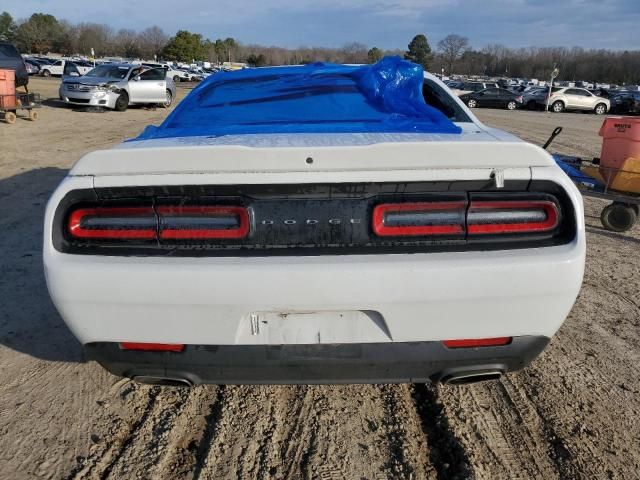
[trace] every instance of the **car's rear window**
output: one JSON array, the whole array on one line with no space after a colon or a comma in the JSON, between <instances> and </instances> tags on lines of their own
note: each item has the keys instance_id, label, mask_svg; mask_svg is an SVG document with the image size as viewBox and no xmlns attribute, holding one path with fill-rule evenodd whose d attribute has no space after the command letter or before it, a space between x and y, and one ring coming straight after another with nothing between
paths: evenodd
<instances>
[{"instance_id":1,"label":"car's rear window","mask_svg":"<svg viewBox=\"0 0 640 480\"><path fill-rule=\"evenodd\" d=\"M250 69L216 75L203 82L187 96L159 128L148 128L138 139L178 136L214 136L234 134L301 133L460 133L460 129L438 109L426 103L422 95L423 71L421 67L395 57L387 57L374 65L353 66L316 63L304 66Z\"/></svg>"},{"instance_id":2,"label":"car's rear window","mask_svg":"<svg viewBox=\"0 0 640 480\"><path fill-rule=\"evenodd\" d=\"M454 122L470 122L470 119L463 109L453 98L451 94L447 92L439 85L434 81L430 79L425 79L423 86L423 96L426 103L442 112L450 120Z\"/></svg>"}]
</instances>

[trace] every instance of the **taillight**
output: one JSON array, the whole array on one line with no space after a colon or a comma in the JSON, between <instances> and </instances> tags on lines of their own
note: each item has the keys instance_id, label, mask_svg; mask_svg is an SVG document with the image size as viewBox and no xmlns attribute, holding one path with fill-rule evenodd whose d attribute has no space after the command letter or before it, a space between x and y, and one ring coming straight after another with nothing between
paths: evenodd
<instances>
[{"instance_id":1,"label":"taillight","mask_svg":"<svg viewBox=\"0 0 640 480\"><path fill-rule=\"evenodd\" d=\"M473 198L468 205L462 201L440 202L418 202L379 204L373 210L372 230L379 237L394 237L446 235L474 237L482 235L523 234L536 234L554 231L560 224L560 213L557 204L550 199L514 200L478 200Z\"/></svg>"},{"instance_id":2,"label":"taillight","mask_svg":"<svg viewBox=\"0 0 640 480\"><path fill-rule=\"evenodd\" d=\"M68 232L73 237L81 239L129 239L140 240L156 238L157 220L152 207L97 207L95 208L81 208L73 211L68 220Z\"/></svg>"},{"instance_id":3,"label":"taillight","mask_svg":"<svg viewBox=\"0 0 640 480\"><path fill-rule=\"evenodd\" d=\"M373 211L373 232L379 236L415 236L438 235L456 235L464 233L464 220L465 202L426 202L382 204L375 207Z\"/></svg>"},{"instance_id":4,"label":"taillight","mask_svg":"<svg viewBox=\"0 0 640 480\"><path fill-rule=\"evenodd\" d=\"M467 215L467 230L470 235L483 234L535 233L552 231L559 225L559 215L558 208L554 202L547 200L527 200L513 201L471 201Z\"/></svg>"},{"instance_id":5,"label":"taillight","mask_svg":"<svg viewBox=\"0 0 640 480\"><path fill-rule=\"evenodd\" d=\"M230 206L170 206L157 208L160 220L160 239L241 239L246 237L250 231L248 210L242 207Z\"/></svg>"},{"instance_id":6,"label":"taillight","mask_svg":"<svg viewBox=\"0 0 640 480\"><path fill-rule=\"evenodd\" d=\"M241 239L247 237L250 228L248 209L237 206L162 206L155 209L151 207L102 207L80 208L72 211L68 218L67 229L70 236L77 239L96 240L150 240L211 239Z\"/></svg>"},{"instance_id":7,"label":"taillight","mask_svg":"<svg viewBox=\"0 0 640 480\"><path fill-rule=\"evenodd\" d=\"M446 340L442 342L447 348L474 348L479 347L502 346L509 345L512 341L513 337L492 337L494 338L471 339L464 339Z\"/></svg>"}]
</instances>

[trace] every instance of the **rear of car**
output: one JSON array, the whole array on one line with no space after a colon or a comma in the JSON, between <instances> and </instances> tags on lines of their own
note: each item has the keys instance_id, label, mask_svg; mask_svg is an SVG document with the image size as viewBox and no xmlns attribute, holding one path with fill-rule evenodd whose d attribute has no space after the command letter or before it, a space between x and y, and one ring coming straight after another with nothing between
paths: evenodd
<instances>
[{"instance_id":1,"label":"rear of car","mask_svg":"<svg viewBox=\"0 0 640 480\"><path fill-rule=\"evenodd\" d=\"M34 60L27 58L25 59L24 60L28 75L38 75L40 71L41 66L40 63Z\"/></svg>"},{"instance_id":2,"label":"rear of car","mask_svg":"<svg viewBox=\"0 0 640 480\"><path fill-rule=\"evenodd\" d=\"M585 251L582 203L576 188L543 150L499 131L486 128L433 76L424 80L425 97L456 123L437 113L433 133L404 131L404 120L396 125L397 133L384 130L398 115L382 119L382 132L306 132L312 119L319 131L347 105L351 120L364 105L343 84L308 84L315 66L267 69L261 82L300 71L301 84L286 84L298 94L276 100L252 81L250 90L238 90L255 72L220 74L203 81L159 128L148 130L138 140L85 156L70 172L48 203L45 221L44 254L47 284L55 305L88 354L115 374L160 384L468 381L490 379L525 366L540 353L570 311L581 284ZM369 67L343 67L347 70L324 72L328 79L367 78ZM209 119L213 123L235 118L239 123L199 126L214 107L225 113ZM304 107L307 101L331 104L328 110L279 108L279 104ZM263 109L262 124L246 116L256 109ZM283 111L298 119L283 130Z\"/></svg>"},{"instance_id":3,"label":"rear of car","mask_svg":"<svg viewBox=\"0 0 640 480\"><path fill-rule=\"evenodd\" d=\"M24 86L28 86L29 75L24 60L15 46L7 42L0 42L0 69L10 69L15 71L15 81L16 87Z\"/></svg>"}]
</instances>

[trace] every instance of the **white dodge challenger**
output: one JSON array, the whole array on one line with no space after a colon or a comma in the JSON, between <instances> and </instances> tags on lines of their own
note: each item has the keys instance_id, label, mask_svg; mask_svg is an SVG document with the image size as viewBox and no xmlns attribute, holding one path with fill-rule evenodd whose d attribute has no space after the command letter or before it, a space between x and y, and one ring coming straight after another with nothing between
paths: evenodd
<instances>
[{"instance_id":1,"label":"white dodge challenger","mask_svg":"<svg viewBox=\"0 0 640 480\"><path fill-rule=\"evenodd\" d=\"M166 385L265 383L425 382L463 383L500 378L503 373L523 368L541 352L568 315L581 286L585 259L585 237L582 198L573 184L544 150L504 132L484 126L440 81L413 64L392 58L371 66L312 65L247 70L213 75L191 92L160 127L150 127L139 137L111 149L88 153L74 166L48 202L44 232L44 262L49 293L64 320L92 358L113 373L146 383Z\"/></svg>"}]
</instances>

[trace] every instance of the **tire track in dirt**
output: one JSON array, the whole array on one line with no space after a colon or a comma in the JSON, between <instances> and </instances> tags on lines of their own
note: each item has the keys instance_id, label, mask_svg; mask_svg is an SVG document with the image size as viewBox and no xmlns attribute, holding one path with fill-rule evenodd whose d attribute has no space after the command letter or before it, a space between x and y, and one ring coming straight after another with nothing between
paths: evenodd
<instances>
[{"instance_id":1,"label":"tire track in dirt","mask_svg":"<svg viewBox=\"0 0 640 480\"><path fill-rule=\"evenodd\" d=\"M385 468L386 477L405 479L434 479L438 477L437 470L430 460L428 439L422 427L423 420L412 395L413 391L408 384L402 385L384 385L380 387L383 393L385 414L384 421L386 434L385 439L389 454Z\"/></svg>"},{"instance_id":2,"label":"tire track in dirt","mask_svg":"<svg viewBox=\"0 0 640 480\"><path fill-rule=\"evenodd\" d=\"M422 430L427 439L429 450L429 460L434 469L436 477L440 480L449 479L468 479L473 478L473 472L471 468L469 459L462 445L451 428L438 393L437 386L430 384L414 384L411 393L415 407L420 419Z\"/></svg>"},{"instance_id":3,"label":"tire track in dirt","mask_svg":"<svg viewBox=\"0 0 640 480\"><path fill-rule=\"evenodd\" d=\"M190 395L190 390L183 388L163 388L156 399L156 403L151 411L148 419L137 432L131 445L125 450L112 469L110 478L125 478L130 475L139 478L150 478L154 477L153 473L161 458L166 455L170 440L170 435L174 428L177 418L182 415L184 406Z\"/></svg>"},{"instance_id":4,"label":"tire track in dirt","mask_svg":"<svg viewBox=\"0 0 640 480\"><path fill-rule=\"evenodd\" d=\"M518 377L505 377L501 382L496 383L495 394L500 395L506 402L509 414L519 419L506 424L512 431L518 429L522 439L523 450L529 458L525 466L536 466L538 471L529 473L550 478L553 474L552 467L560 478L575 478L576 470L573 465L572 453L565 447L565 440L556 433L553 424L553 420L545 413L540 411L539 407L518 383ZM544 457L545 447L550 461Z\"/></svg>"},{"instance_id":5,"label":"tire track in dirt","mask_svg":"<svg viewBox=\"0 0 640 480\"><path fill-rule=\"evenodd\" d=\"M146 387L125 380L120 391L121 404L107 402L107 411L99 414L97 430L102 432L93 435L95 442L88 458L79 460L75 468L67 475L67 479L169 478L184 478L198 467L198 452L208 444L217 423L215 412L220 398L220 388L198 387L193 389ZM143 400L147 401L142 408Z\"/></svg>"},{"instance_id":6,"label":"tire track in dirt","mask_svg":"<svg viewBox=\"0 0 640 480\"><path fill-rule=\"evenodd\" d=\"M445 407L451 418L451 426L469 454L468 462L474 466L476 475L480 478L501 478L518 479L541 478L550 479L559 478L554 464L548 460L548 442L542 427L543 423L535 410L522 398L505 389L499 381L466 386L442 387L442 391Z\"/></svg>"},{"instance_id":7,"label":"tire track in dirt","mask_svg":"<svg viewBox=\"0 0 640 480\"><path fill-rule=\"evenodd\" d=\"M278 432L287 421L283 414L287 413L291 399L301 387L235 386L228 386L225 391L224 400L221 404L218 430L211 442L202 462L202 466L196 478L267 478L274 472L272 464L280 464L277 458Z\"/></svg>"},{"instance_id":8,"label":"tire track in dirt","mask_svg":"<svg viewBox=\"0 0 640 480\"><path fill-rule=\"evenodd\" d=\"M194 446L193 469L193 479L196 480L200 477L210 450L212 442L219 428L219 425L225 403L226 386L219 386L215 399L209 405L209 410L207 415L203 417L204 428L202 428L202 433L197 445L193 440L188 443L189 447ZM183 462L183 464L189 465L190 462Z\"/></svg>"},{"instance_id":9,"label":"tire track in dirt","mask_svg":"<svg viewBox=\"0 0 640 480\"><path fill-rule=\"evenodd\" d=\"M176 413L176 418L166 438L166 446L162 455L153 471L152 478L197 478L204 465L203 461L206 456L210 445L215 435L221 413L222 405L224 401L224 387L210 386L198 386L186 391L188 396L180 411Z\"/></svg>"},{"instance_id":10,"label":"tire track in dirt","mask_svg":"<svg viewBox=\"0 0 640 480\"><path fill-rule=\"evenodd\" d=\"M141 387L134 384L124 386L120 393L121 399L130 398L130 419L115 418L109 414L107 420L109 426L103 437L93 434L92 438L95 442L94 448L88 458L78 457L76 466L66 475L67 480L88 478L95 479L104 479L108 477L116 463L124 453L133 443L138 433L150 415L155 405L160 391L159 387L151 388Z\"/></svg>"},{"instance_id":11,"label":"tire track in dirt","mask_svg":"<svg viewBox=\"0 0 640 480\"><path fill-rule=\"evenodd\" d=\"M199 479L232 478L253 478L258 479L365 478L376 479L393 478L436 479L436 474L428 459L428 447L407 386L347 385L315 386L231 386L227 388L217 431L199 475Z\"/></svg>"}]
</instances>

